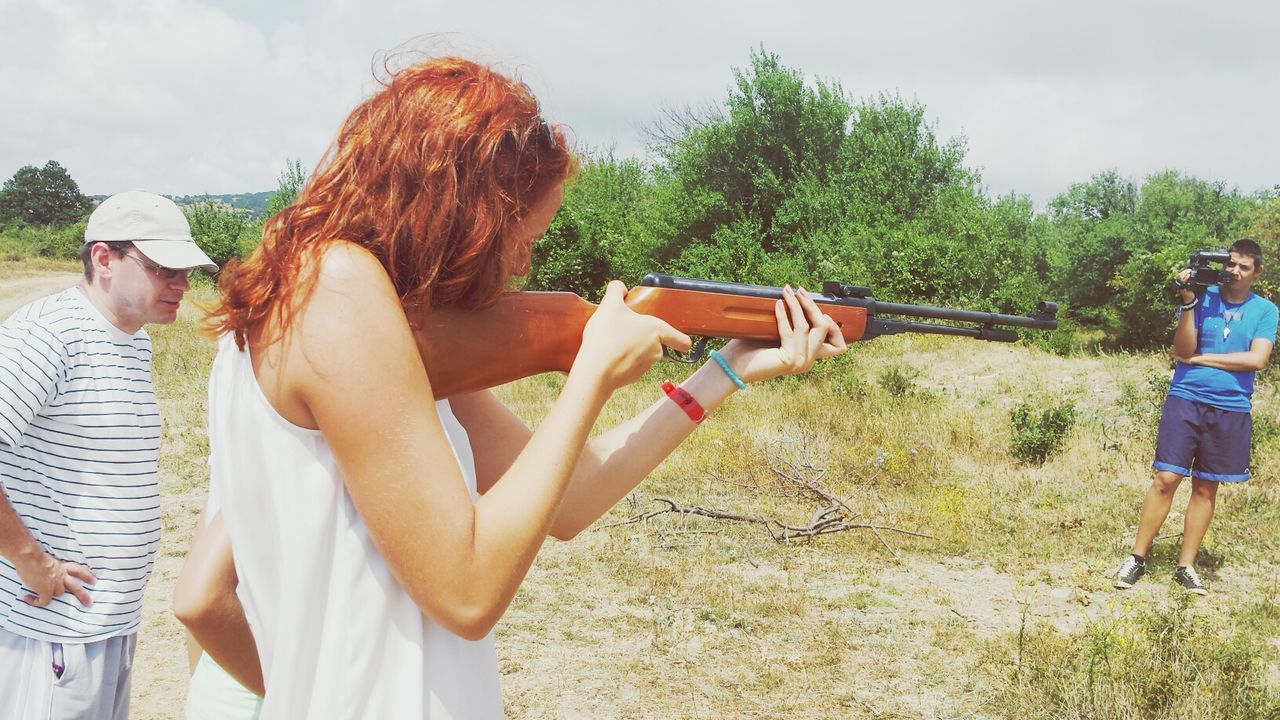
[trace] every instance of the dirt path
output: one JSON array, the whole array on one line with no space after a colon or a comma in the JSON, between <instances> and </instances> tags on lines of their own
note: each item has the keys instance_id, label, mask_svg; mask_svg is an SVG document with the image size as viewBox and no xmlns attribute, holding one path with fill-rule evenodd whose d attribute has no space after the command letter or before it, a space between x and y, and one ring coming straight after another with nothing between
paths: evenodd
<instances>
[{"instance_id":1,"label":"dirt path","mask_svg":"<svg viewBox=\"0 0 1280 720\"><path fill-rule=\"evenodd\" d=\"M15 310L30 301L59 291L77 283L81 276L76 274L57 272L26 277L0 280L0 319L8 317Z\"/></svg>"}]
</instances>

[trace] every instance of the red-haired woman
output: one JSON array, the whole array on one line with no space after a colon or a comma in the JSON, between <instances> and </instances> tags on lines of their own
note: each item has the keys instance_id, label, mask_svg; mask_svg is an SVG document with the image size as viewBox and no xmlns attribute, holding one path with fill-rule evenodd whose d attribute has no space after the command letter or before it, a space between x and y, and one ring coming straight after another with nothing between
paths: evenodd
<instances>
[{"instance_id":1,"label":"red-haired woman","mask_svg":"<svg viewBox=\"0 0 1280 720\"><path fill-rule=\"evenodd\" d=\"M491 630L511 601L546 536L572 538L630 491L697 426L678 404L664 398L631 420L588 442L589 432L610 393L640 377L668 346L687 349L690 339L658 319L633 313L622 303L623 286L614 282L588 324L563 390L535 432L485 391L436 402L404 308L478 308L495 301L513 276L528 272L532 244L545 232L562 201L563 185L576 165L559 130L547 124L527 87L472 61L443 57L404 69L350 115L323 164L290 207L268 224L258 251L222 278L223 301L211 317L221 338L209 385L212 485L233 553L238 597L252 630L266 691L261 717L500 717L502 708ZM776 309L783 340L777 348L731 342L721 351L729 370L709 362L682 385L709 412L736 389L731 372L748 382L806 370L817 360L844 351L841 335L803 292L788 292ZM246 629L241 624L239 653L214 648L237 643L202 626L199 611L183 613L199 640L236 675L256 681Z\"/></svg>"}]
</instances>

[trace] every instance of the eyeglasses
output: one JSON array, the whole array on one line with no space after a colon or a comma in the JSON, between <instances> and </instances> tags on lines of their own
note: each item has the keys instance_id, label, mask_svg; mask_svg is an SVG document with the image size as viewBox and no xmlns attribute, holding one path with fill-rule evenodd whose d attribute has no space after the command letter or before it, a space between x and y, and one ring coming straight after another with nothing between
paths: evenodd
<instances>
[{"instance_id":1,"label":"eyeglasses","mask_svg":"<svg viewBox=\"0 0 1280 720\"><path fill-rule=\"evenodd\" d=\"M557 148L557 140L554 132L551 126L540 116L539 119L539 130L548 146L549 148Z\"/></svg>"},{"instance_id":2,"label":"eyeglasses","mask_svg":"<svg viewBox=\"0 0 1280 720\"><path fill-rule=\"evenodd\" d=\"M535 127L509 127L501 141L504 150L509 150L515 147L524 147L525 143L544 143L548 148L556 149L559 144L554 128L545 120L540 103L530 87L526 84L520 82L520 86L534 105L534 111L533 120L537 122Z\"/></svg>"},{"instance_id":3,"label":"eyeglasses","mask_svg":"<svg viewBox=\"0 0 1280 720\"><path fill-rule=\"evenodd\" d=\"M188 279L193 269L178 269L165 267L155 263L141 256L126 252L125 256L133 259L139 263L143 268L149 271L162 281L170 281L180 276Z\"/></svg>"}]
</instances>

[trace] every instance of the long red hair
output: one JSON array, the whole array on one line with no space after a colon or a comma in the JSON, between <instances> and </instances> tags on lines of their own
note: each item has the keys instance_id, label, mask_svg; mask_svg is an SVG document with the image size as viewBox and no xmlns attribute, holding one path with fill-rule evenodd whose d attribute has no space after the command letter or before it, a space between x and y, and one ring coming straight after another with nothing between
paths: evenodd
<instances>
[{"instance_id":1,"label":"long red hair","mask_svg":"<svg viewBox=\"0 0 1280 720\"><path fill-rule=\"evenodd\" d=\"M574 172L577 166L563 132L543 120L537 101L525 85L478 63L453 56L424 61L393 73L380 91L354 108L325 157L294 203L266 222L260 245L245 261L228 265L219 283L223 295L207 320L211 333L233 332L238 346L244 347L247 331L275 315L283 332L314 285L314 261L332 241L345 240L364 247L380 260L405 306L482 307L495 301L509 282L507 235L535 203Z\"/></svg>"}]
</instances>

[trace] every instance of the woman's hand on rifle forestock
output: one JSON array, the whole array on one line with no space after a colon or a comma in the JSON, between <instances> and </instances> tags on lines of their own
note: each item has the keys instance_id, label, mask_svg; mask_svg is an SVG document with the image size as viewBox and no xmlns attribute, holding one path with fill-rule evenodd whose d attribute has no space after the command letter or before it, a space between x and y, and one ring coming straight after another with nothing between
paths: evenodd
<instances>
[{"instance_id":1,"label":"woman's hand on rifle forestock","mask_svg":"<svg viewBox=\"0 0 1280 720\"><path fill-rule=\"evenodd\" d=\"M789 285L784 287L783 298L775 304L780 340L778 345L772 346L753 341L735 340L728 342L720 352L737 374L746 382L755 382L783 375L804 373L810 369L816 361L840 355L847 351L847 344L836 322L822 312L803 288L794 292Z\"/></svg>"}]
</instances>

